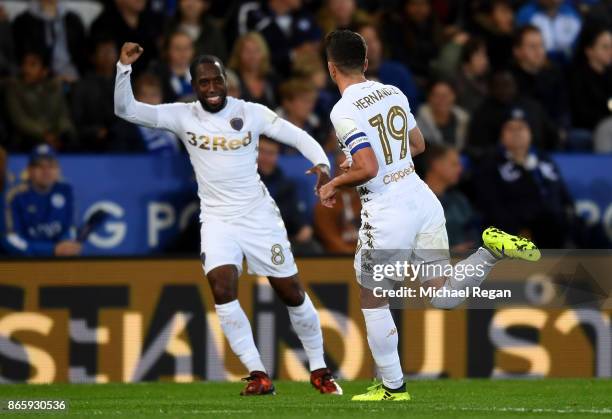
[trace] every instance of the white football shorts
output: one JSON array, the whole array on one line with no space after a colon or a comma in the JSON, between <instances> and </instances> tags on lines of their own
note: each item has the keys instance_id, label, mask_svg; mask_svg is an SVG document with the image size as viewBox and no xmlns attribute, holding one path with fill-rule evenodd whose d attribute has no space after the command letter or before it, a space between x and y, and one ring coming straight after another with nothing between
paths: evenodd
<instances>
[{"instance_id":1,"label":"white football shorts","mask_svg":"<svg viewBox=\"0 0 612 419\"><path fill-rule=\"evenodd\" d=\"M291 249L286 230L277 205L271 197L267 195L260 204L246 212L242 216L225 219L217 217L204 216L204 221L201 226L201 250L205 274L222 265L235 265L241 275L243 258L246 258L249 273L257 275L284 278L297 274L297 269Z\"/></svg>"},{"instance_id":2,"label":"white football shorts","mask_svg":"<svg viewBox=\"0 0 612 419\"><path fill-rule=\"evenodd\" d=\"M411 257L410 263L436 263L449 260L449 245L445 222L444 212L441 203L424 181L420 180L400 191L396 188L392 193L378 195L362 205L361 218L361 227L359 231L359 240L354 262L357 280L361 284L361 251L366 249L397 250L406 255L406 250L410 251ZM427 279L421 277L421 282Z\"/></svg>"}]
</instances>

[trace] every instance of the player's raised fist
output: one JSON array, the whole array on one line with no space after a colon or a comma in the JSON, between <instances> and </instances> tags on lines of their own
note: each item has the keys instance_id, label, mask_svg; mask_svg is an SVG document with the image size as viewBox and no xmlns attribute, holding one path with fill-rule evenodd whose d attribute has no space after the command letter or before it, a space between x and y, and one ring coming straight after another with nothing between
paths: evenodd
<instances>
[{"instance_id":1,"label":"player's raised fist","mask_svg":"<svg viewBox=\"0 0 612 419\"><path fill-rule=\"evenodd\" d=\"M125 65L129 65L135 62L142 54L144 50L138 43L127 42L122 45L120 56L120 62Z\"/></svg>"}]
</instances>

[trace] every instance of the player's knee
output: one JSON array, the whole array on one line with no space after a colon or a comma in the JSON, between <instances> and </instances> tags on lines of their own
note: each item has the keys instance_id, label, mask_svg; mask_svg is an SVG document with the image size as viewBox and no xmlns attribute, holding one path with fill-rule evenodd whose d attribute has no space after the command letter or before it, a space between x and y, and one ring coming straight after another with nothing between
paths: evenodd
<instances>
[{"instance_id":1,"label":"player's knee","mask_svg":"<svg viewBox=\"0 0 612 419\"><path fill-rule=\"evenodd\" d=\"M210 284L214 299L216 304L223 304L237 299L237 279L234 277L238 275L228 269L215 269L208 273L207 277Z\"/></svg>"},{"instance_id":2,"label":"player's knee","mask_svg":"<svg viewBox=\"0 0 612 419\"><path fill-rule=\"evenodd\" d=\"M270 278L270 282L278 296L286 305L294 307L299 306L305 301L305 293L298 279L297 275L294 276L287 278Z\"/></svg>"}]
</instances>

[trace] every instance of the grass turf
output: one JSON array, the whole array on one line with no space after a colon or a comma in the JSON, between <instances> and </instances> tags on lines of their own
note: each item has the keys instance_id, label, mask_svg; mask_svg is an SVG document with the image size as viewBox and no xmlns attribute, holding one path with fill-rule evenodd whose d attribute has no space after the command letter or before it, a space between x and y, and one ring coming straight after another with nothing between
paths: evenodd
<instances>
[{"instance_id":1,"label":"grass turf","mask_svg":"<svg viewBox=\"0 0 612 419\"><path fill-rule=\"evenodd\" d=\"M0 385L0 400L30 399L63 399L68 401L69 410L62 413L0 413L0 417L39 417L47 415L81 417L177 418L198 417L216 418L232 417L293 418L311 417L332 418L414 418L463 417L468 418L511 417L554 417L567 418L591 416L596 417L612 416L612 380L578 379L547 379L543 380L451 380L417 381L407 383L413 400L409 402L351 402L350 397L365 390L367 382L341 382L345 395L340 397L319 395L306 383L276 381L277 395L261 397L239 397L241 383L200 382L187 384L165 383L105 384Z\"/></svg>"}]
</instances>

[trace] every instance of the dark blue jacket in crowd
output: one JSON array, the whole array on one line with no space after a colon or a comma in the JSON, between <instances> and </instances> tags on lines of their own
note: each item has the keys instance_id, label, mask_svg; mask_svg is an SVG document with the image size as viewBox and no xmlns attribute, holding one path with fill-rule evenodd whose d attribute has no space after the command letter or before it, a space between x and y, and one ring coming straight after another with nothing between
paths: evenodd
<instances>
[{"instance_id":1,"label":"dark blue jacket in crowd","mask_svg":"<svg viewBox=\"0 0 612 419\"><path fill-rule=\"evenodd\" d=\"M381 64L376 75L379 79L381 83L395 86L400 89L409 100L410 108L415 115L422 100L421 94L411 73L405 66L398 62L388 60L384 60Z\"/></svg>"},{"instance_id":2,"label":"dark blue jacket in crowd","mask_svg":"<svg viewBox=\"0 0 612 419\"><path fill-rule=\"evenodd\" d=\"M5 203L5 222L6 235L3 243L9 254L32 256L53 256L56 243L65 240L74 240L76 232L74 226L74 201L72 187L68 184L57 182L49 192L42 194L34 190L28 181L14 187L7 192Z\"/></svg>"},{"instance_id":3,"label":"dark blue jacket in crowd","mask_svg":"<svg viewBox=\"0 0 612 419\"><path fill-rule=\"evenodd\" d=\"M559 170L555 163L544 154L534 151L530 152L525 164L519 165L510 159L505 150L501 149L490 158L485 160L478 171L475 184L478 194L479 205L485 219L485 224L495 226L512 234L518 234L528 230L540 248L563 248L571 232L573 217L573 201Z\"/></svg>"}]
</instances>

